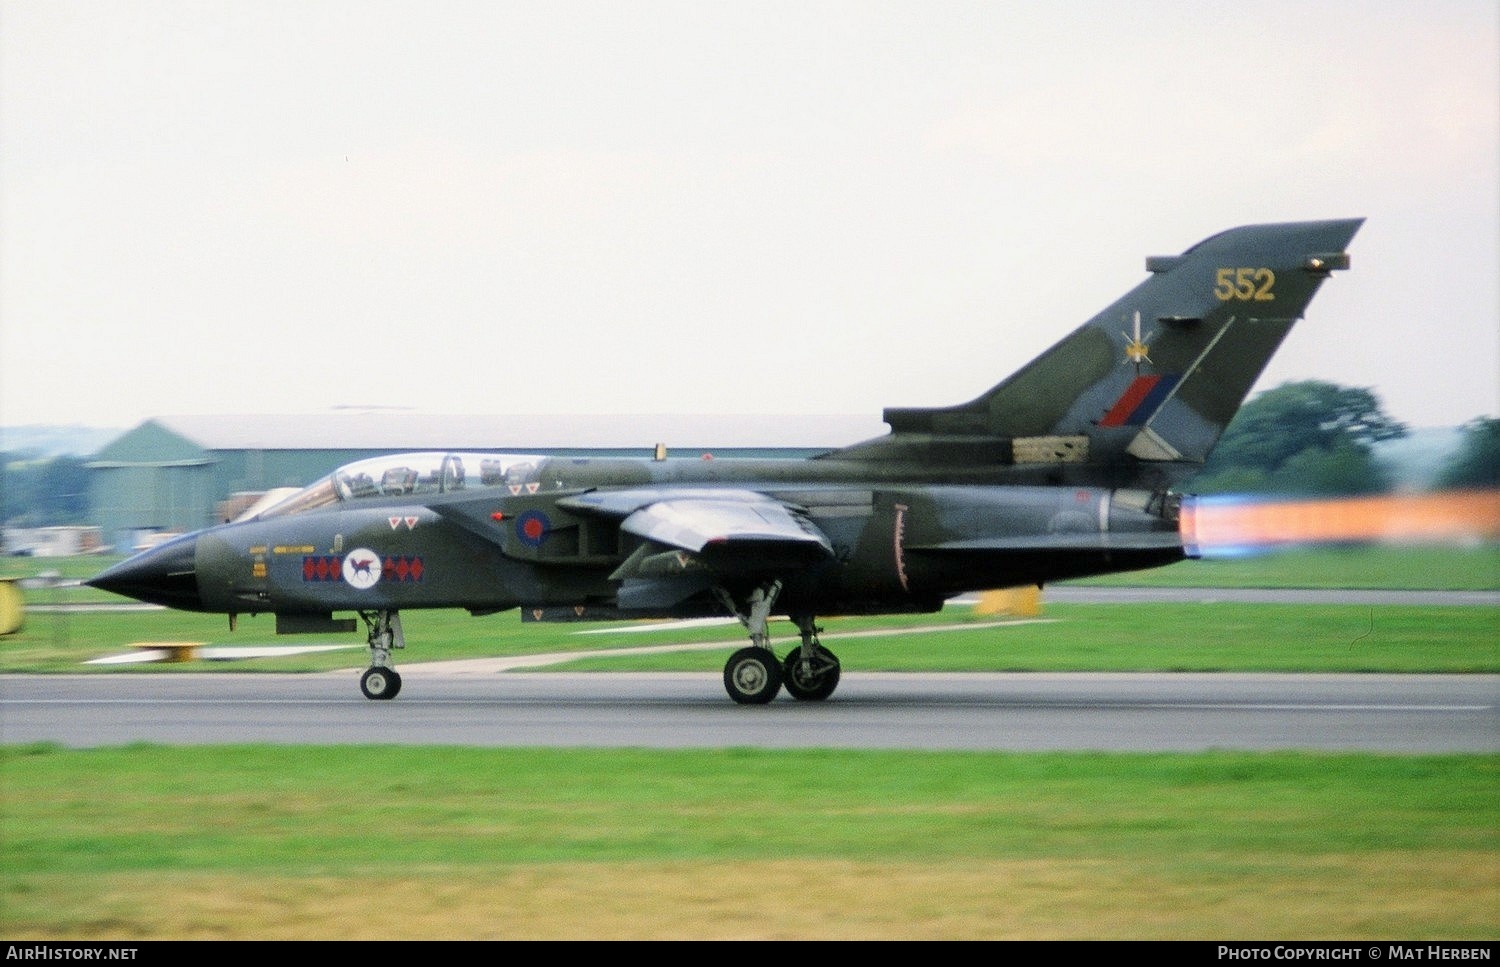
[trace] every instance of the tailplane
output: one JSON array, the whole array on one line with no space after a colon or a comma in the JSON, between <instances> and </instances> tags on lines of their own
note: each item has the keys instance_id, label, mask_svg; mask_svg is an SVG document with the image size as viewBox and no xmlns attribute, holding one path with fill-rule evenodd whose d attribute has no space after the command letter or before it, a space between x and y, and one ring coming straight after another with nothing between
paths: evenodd
<instances>
[{"instance_id":1,"label":"tailplane","mask_svg":"<svg viewBox=\"0 0 1500 967\"><path fill-rule=\"evenodd\" d=\"M1210 237L1177 256L1147 258L1149 278L1010 377L968 403L942 408L887 408L884 413L890 434L829 454L827 459L910 460L969 468L1000 465L1050 467L1049 478L1127 485L1167 486L1198 471L1276 350L1329 274L1350 265L1346 249L1363 218L1244 226Z\"/></svg>"}]
</instances>

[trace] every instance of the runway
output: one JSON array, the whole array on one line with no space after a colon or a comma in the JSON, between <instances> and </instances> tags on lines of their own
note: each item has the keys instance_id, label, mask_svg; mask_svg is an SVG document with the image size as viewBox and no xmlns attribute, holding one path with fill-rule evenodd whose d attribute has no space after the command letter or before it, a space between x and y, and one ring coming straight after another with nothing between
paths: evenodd
<instances>
[{"instance_id":1,"label":"runway","mask_svg":"<svg viewBox=\"0 0 1500 967\"><path fill-rule=\"evenodd\" d=\"M800 703L784 695L767 707L744 707L728 700L718 673L527 673L548 656L402 664L403 692L391 702L369 702L358 693L358 671L298 674L172 673L137 675L0 675L0 743L48 741L76 748L146 742L169 744L241 743L645 747L812 747L904 749L1170 751L1218 749L1358 750L1403 753L1500 751L1500 675L1100 673L845 673L835 696L823 703ZM1411 604L1500 607L1500 592L1475 592L1053 587L1047 597L1057 603L1211 602Z\"/></svg>"},{"instance_id":2,"label":"runway","mask_svg":"<svg viewBox=\"0 0 1500 967\"><path fill-rule=\"evenodd\" d=\"M239 743L507 746L854 748L945 750L1057 750L1156 751L1308 749L1411 753L1500 751L1500 675L1266 674L948 674L846 673L837 693L824 703L801 703L784 696L768 706L744 707L727 700L719 675L696 673L540 673L481 671L459 674L434 664L405 666L403 693L391 702L368 702L357 691L357 673L274 674L0 675L0 741L9 744L47 741L70 747L110 746L136 742L188 745Z\"/></svg>"}]
</instances>

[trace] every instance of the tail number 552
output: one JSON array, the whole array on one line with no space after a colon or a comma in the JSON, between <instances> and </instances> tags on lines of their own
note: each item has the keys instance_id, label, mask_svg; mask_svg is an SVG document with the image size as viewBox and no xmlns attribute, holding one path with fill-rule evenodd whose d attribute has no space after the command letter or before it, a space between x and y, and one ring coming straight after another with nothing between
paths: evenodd
<instances>
[{"instance_id":1,"label":"tail number 552","mask_svg":"<svg viewBox=\"0 0 1500 967\"><path fill-rule=\"evenodd\" d=\"M1216 270L1214 290L1215 297L1221 301L1237 300L1242 301L1271 301L1275 298L1273 290L1275 282L1275 274L1269 268L1240 267L1236 268L1220 268Z\"/></svg>"}]
</instances>

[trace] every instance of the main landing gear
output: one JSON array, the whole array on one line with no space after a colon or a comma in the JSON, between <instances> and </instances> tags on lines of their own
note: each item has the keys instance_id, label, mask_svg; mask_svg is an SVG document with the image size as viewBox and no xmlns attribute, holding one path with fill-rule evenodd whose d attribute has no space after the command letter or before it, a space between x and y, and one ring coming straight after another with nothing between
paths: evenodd
<instances>
[{"instance_id":1,"label":"main landing gear","mask_svg":"<svg viewBox=\"0 0 1500 967\"><path fill-rule=\"evenodd\" d=\"M361 690L365 697L372 700L392 700L400 691L402 682L401 677L389 664L391 650L405 648L398 612L382 610L373 612L358 612L368 628L368 645L371 655L371 667L364 672L360 681Z\"/></svg>"},{"instance_id":2,"label":"main landing gear","mask_svg":"<svg viewBox=\"0 0 1500 967\"><path fill-rule=\"evenodd\" d=\"M822 629L815 625L815 619L810 615L793 615L792 620L798 625L802 644L788 654L783 665L784 687L794 698L806 701L821 701L833 694L839 682L841 666L838 657L822 646L817 638Z\"/></svg>"},{"instance_id":3,"label":"main landing gear","mask_svg":"<svg viewBox=\"0 0 1500 967\"><path fill-rule=\"evenodd\" d=\"M754 589L743 608L723 588L714 588L717 596L741 622L750 633L751 645L734 652L726 663L723 676L726 691L733 700L741 704L765 704L771 702L784 685L788 693L798 700L819 701L828 698L836 689L840 675L840 662L832 652L822 647L818 639L820 631L812 615L792 615L801 635L801 645L791 651L783 661L777 659L770 645L768 619L782 586L780 580Z\"/></svg>"}]
</instances>

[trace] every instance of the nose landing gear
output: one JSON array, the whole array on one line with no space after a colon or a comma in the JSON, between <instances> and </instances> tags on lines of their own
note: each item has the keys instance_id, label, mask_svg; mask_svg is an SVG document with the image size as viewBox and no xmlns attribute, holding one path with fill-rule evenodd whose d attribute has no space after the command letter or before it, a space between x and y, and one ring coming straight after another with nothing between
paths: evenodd
<instances>
[{"instance_id":1,"label":"nose landing gear","mask_svg":"<svg viewBox=\"0 0 1500 967\"><path fill-rule=\"evenodd\" d=\"M405 645L398 612L384 610L372 612L359 612L360 617L368 627L367 641L371 656L371 667L364 672L360 681L360 688L365 697L372 700L392 700L400 691L402 682L399 673L389 665L391 650L403 649Z\"/></svg>"}]
</instances>

